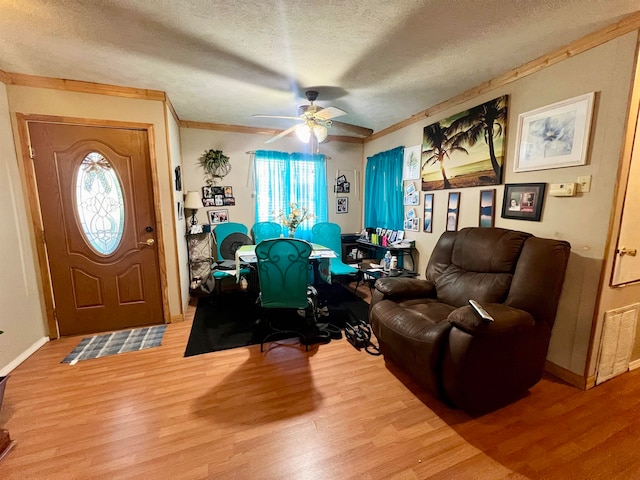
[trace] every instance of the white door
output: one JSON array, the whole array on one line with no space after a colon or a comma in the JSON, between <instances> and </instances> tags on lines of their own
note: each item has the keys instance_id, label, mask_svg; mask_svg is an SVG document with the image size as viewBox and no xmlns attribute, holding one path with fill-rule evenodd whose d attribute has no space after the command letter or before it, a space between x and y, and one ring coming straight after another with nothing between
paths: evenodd
<instances>
[{"instance_id":1,"label":"white door","mask_svg":"<svg viewBox=\"0 0 640 480\"><path fill-rule=\"evenodd\" d=\"M640 281L640 124L637 121L628 182L621 221L621 226L618 240L611 285L617 286L633 282Z\"/></svg>"}]
</instances>

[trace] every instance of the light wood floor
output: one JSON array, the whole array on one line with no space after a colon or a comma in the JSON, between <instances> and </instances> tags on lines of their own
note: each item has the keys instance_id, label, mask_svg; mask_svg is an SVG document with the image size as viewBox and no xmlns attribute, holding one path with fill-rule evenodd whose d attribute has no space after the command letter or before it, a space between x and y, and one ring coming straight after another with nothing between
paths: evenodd
<instances>
[{"instance_id":1,"label":"light wood floor","mask_svg":"<svg viewBox=\"0 0 640 480\"><path fill-rule=\"evenodd\" d=\"M584 393L549 376L533 388L529 396L494 413L477 418L449 409L419 390L402 374L389 369L382 358L356 351L344 339L306 351L294 344L282 343L261 354L257 346L182 358L192 322L169 325L161 347L67 365L59 363L80 340L68 337L45 345L10 375L0 419L18 445L0 462L1 479L207 479L525 479L640 479L640 368Z\"/></svg>"}]
</instances>

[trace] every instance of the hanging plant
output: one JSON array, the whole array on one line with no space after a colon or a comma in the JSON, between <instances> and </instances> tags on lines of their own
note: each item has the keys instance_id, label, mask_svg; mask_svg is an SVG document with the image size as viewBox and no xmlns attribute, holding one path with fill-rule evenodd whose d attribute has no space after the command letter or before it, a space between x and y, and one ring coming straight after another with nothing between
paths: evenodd
<instances>
[{"instance_id":1,"label":"hanging plant","mask_svg":"<svg viewBox=\"0 0 640 480\"><path fill-rule=\"evenodd\" d=\"M200 164L203 168L205 172L206 182L209 185L215 184L216 180L220 179L227 175L231 170L231 166L229 162L229 157L223 154L221 150L208 149L200 158Z\"/></svg>"}]
</instances>

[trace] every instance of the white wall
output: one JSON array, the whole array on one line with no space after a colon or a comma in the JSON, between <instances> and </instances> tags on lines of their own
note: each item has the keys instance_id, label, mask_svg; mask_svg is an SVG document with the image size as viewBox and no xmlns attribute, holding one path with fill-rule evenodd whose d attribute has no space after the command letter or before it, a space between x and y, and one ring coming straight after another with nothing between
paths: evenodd
<instances>
[{"instance_id":1,"label":"white wall","mask_svg":"<svg viewBox=\"0 0 640 480\"><path fill-rule=\"evenodd\" d=\"M563 239L572 243L572 253L547 360L578 375L583 375L588 354L591 331L612 210L614 194L633 69L637 33L633 32L552 66L417 123L365 144L365 157L402 145L408 147L421 144L423 127L498 96L509 95L504 183L545 182L549 183L576 182L579 175L593 175L592 192L568 198L546 196L540 222L500 219L503 186L496 186L496 226L526 231L541 237ZM518 114L588 92L598 92L587 166L519 173L513 171ZM445 226L448 190L434 192L433 233L409 232L407 237L414 240L419 251L419 271L424 272L429 255ZM490 187L462 188L459 227L478 226L479 190ZM423 209L423 197L419 207Z\"/></svg>"},{"instance_id":2,"label":"white wall","mask_svg":"<svg viewBox=\"0 0 640 480\"><path fill-rule=\"evenodd\" d=\"M40 283L36 276L33 249L29 235L30 227L27 221L26 200L21 183L13 141L6 86L0 82L0 226L0 289L0 327L5 333L0 336L0 376L6 375L16 364L16 360L46 341L46 333L43 302L41 300Z\"/></svg>"},{"instance_id":3,"label":"white wall","mask_svg":"<svg viewBox=\"0 0 640 480\"><path fill-rule=\"evenodd\" d=\"M227 132L188 128L181 128L184 191L195 190L201 193L205 183L203 169L198 165L198 160L207 149L221 149L230 159L231 171L219 184L232 186L236 202L236 206L228 206L230 221L244 223L250 230L255 221L255 206L252 185L249 180L250 156L246 152L258 150L274 150L288 152L304 152L303 148L309 146L300 142L294 137L286 137L272 144L263 143L270 137L264 135ZM329 214L329 221L340 224L343 233L353 233L361 230L362 200L362 193L354 178L354 169L360 179L362 174L362 158L363 148L362 144L329 141L320 145L320 153L332 157L327 162L327 171ZM349 212L345 214L336 214L336 194L332 191L337 169L351 182L351 190L349 194L339 194L349 198ZM198 223L208 223L207 212L210 208L202 208L197 211Z\"/></svg>"}]
</instances>

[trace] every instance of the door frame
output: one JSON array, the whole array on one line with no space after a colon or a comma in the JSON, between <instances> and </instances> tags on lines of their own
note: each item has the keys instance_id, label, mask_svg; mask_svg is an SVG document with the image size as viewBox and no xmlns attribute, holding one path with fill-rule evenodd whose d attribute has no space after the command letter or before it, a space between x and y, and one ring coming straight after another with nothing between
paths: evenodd
<instances>
[{"instance_id":1,"label":"door frame","mask_svg":"<svg viewBox=\"0 0 640 480\"><path fill-rule=\"evenodd\" d=\"M28 127L29 122L62 124L68 125L139 130L146 131L148 141L152 183L153 205L156 219L157 247L162 304L162 308L164 323L170 323L169 311L166 254L164 240L162 214L159 201L160 195L159 181L158 177L153 124L68 117L16 113L22 163L24 173L23 184L27 198L31 221L31 230L38 258L39 278L42 289L46 319L49 337L55 339L60 337L55 310L55 303L49 264L45 244L44 230L33 161L30 154L31 150L31 145Z\"/></svg>"}]
</instances>

